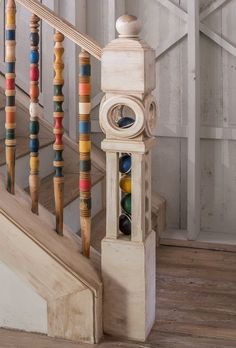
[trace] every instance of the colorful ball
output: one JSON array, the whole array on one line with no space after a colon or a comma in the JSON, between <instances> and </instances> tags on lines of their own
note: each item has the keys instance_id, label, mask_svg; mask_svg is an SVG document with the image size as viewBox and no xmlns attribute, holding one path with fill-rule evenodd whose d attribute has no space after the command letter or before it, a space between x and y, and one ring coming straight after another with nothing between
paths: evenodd
<instances>
[{"instance_id":1,"label":"colorful ball","mask_svg":"<svg viewBox=\"0 0 236 348\"><path fill-rule=\"evenodd\" d=\"M119 119L117 123L120 128L128 128L132 126L134 124L135 120L133 118L129 117L123 117Z\"/></svg>"},{"instance_id":2,"label":"colorful ball","mask_svg":"<svg viewBox=\"0 0 236 348\"><path fill-rule=\"evenodd\" d=\"M128 215L124 214L122 214L121 216L120 214L119 221L119 228L122 233L126 235L130 235L131 233L131 219Z\"/></svg>"},{"instance_id":3,"label":"colorful ball","mask_svg":"<svg viewBox=\"0 0 236 348\"><path fill-rule=\"evenodd\" d=\"M127 193L131 193L131 176L129 175L123 175L120 180L120 187L123 192Z\"/></svg>"},{"instance_id":4,"label":"colorful ball","mask_svg":"<svg viewBox=\"0 0 236 348\"><path fill-rule=\"evenodd\" d=\"M128 194L124 196L121 201L121 205L124 211L130 215L131 215L132 208L131 205L131 194Z\"/></svg>"},{"instance_id":5,"label":"colorful ball","mask_svg":"<svg viewBox=\"0 0 236 348\"><path fill-rule=\"evenodd\" d=\"M131 170L131 156L127 154L126 154L122 156L121 156L119 160L119 171L124 174L128 174Z\"/></svg>"}]
</instances>

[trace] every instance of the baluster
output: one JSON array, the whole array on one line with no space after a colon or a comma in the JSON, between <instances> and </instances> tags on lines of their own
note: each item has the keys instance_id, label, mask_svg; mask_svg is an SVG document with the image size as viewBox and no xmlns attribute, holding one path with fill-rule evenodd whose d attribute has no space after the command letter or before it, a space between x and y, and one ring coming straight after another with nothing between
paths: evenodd
<instances>
[{"instance_id":1,"label":"baluster","mask_svg":"<svg viewBox=\"0 0 236 348\"><path fill-rule=\"evenodd\" d=\"M6 70L6 89L5 93L6 95L6 106L5 110L6 114L6 122L5 126L6 130L6 137L5 141L6 151L7 182L7 190L12 194L14 194L15 188L15 158L16 144L15 131L16 125L15 116L16 112L15 99L15 63L16 59L15 54L15 49L16 43L15 39L16 21L16 5L14 0L8 0L6 7L6 39L5 44L6 50L5 54Z\"/></svg>"},{"instance_id":2,"label":"baluster","mask_svg":"<svg viewBox=\"0 0 236 348\"><path fill-rule=\"evenodd\" d=\"M62 89L64 84L63 73L64 68L63 57L64 49L63 45L64 37L60 32L56 32L54 36L54 40L55 44L54 49L55 58L54 63L54 72L55 72L53 84L54 84L54 95L53 99L54 103L54 127L55 141L53 147L55 151L54 166L55 170L54 183L55 209L56 217L56 230L59 235L63 235L63 218L64 196L64 183L63 168L64 164L63 159L63 149L64 149L62 137L64 132L62 123L64 115L63 109L63 105L64 97Z\"/></svg>"},{"instance_id":3,"label":"baluster","mask_svg":"<svg viewBox=\"0 0 236 348\"><path fill-rule=\"evenodd\" d=\"M82 51L79 56L80 71L79 80L79 117L80 123L79 132L80 130L79 139L80 165L80 218L82 241L82 245L83 253L86 257L90 256L91 225L91 153L91 132L90 113L91 109L90 96L91 92L90 77L91 73L90 56L86 51Z\"/></svg>"},{"instance_id":4,"label":"baluster","mask_svg":"<svg viewBox=\"0 0 236 348\"><path fill-rule=\"evenodd\" d=\"M30 123L29 127L30 135L30 169L29 184L32 203L32 207L31 209L33 213L38 214L39 185L39 153L38 155L39 143L38 137L39 129L39 123L38 119L39 113L38 103L39 91L39 29L39 17L34 14L32 14L30 22L30 41L31 45L30 60L30 96L31 100L30 105Z\"/></svg>"}]
</instances>

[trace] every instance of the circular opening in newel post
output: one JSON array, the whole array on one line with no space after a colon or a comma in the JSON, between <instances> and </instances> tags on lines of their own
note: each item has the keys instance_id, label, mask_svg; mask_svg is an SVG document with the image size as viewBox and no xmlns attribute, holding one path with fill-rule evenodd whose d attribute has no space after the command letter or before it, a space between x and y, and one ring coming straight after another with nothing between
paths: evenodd
<instances>
[{"instance_id":1,"label":"circular opening in newel post","mask_svg":"<svg viewBox=\"0 0 236 348\"><path fill-rule=\"evenodd\" d=\"M136 120L136 116L134 111L129 107L125 105L117 105L112 108L109 113L108 117L108 121L112 127L116 129L121 131L125 131L126 129L131 128L134 124Z\"/></svg>"}]
</instances>

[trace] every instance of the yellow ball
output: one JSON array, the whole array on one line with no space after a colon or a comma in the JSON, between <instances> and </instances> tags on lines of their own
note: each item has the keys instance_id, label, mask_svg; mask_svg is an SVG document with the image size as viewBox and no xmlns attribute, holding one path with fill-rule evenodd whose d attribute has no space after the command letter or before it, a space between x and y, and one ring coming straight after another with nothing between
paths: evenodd
<instances>
[{"instance_id":1,"label":"yellow ball","mask_svg":"<svg viewBox=\"0 0 236 348\"><path fill-rule=\"evenodd\" d=\"M120 186L121 190L125 192L126 193L131 193L131 176L129 175L125 175L121 177L120 182Z\"/></svg>"}]
</instances>

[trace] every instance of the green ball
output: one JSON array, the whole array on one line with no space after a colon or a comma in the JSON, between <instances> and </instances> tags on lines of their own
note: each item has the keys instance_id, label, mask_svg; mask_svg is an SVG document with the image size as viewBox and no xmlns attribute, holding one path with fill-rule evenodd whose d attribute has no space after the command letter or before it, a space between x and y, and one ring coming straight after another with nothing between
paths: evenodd
<instances>
[{"instance_id":1,"label":"green ball","mask_svg":"<svg viewBox=\"0 0 236 348\"><path fill-rule=\"evenodd\" d=\"M131 194L128 194L124 196L121 201L121 205L124 211L130 215L131 215Z\"/></svg>"}]
</instances>

